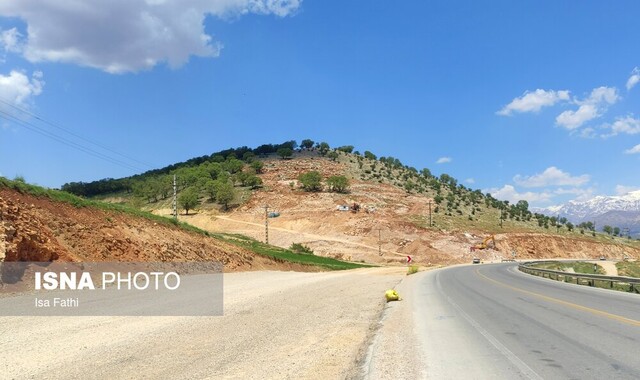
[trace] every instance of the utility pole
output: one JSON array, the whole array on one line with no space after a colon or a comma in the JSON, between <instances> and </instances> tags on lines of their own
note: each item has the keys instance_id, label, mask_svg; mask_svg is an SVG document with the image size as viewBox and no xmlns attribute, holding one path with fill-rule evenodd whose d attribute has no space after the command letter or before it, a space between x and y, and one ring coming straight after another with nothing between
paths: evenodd
<instances>
[{"instance_id":1,"label":"utility pole","mask_svg":"<svg viewBox=\"0 0 640 380\"><path fill-rule=\"evenodd\" d=\"M429 227L431 227L433 226L432 221L432 211L431 207L432 203L430 199L428 203L429 207Z\"/></svg>"},{"instance_id":2,"label":"utility pole","mask_svg":"<svg viewBox=\"0 0 640 380\"><path fill-rule=\"evenodd\" d=\"M378 228L379 236L378 240L379 252L379 256L382 256L381 247L381 230L382 229Z\"/></svg>"},{"instance_id":3,"label":"utility pole","mask_svg":"<svg viewBox=\"0 0 640 380\"><path fill-rule=\"evenodd\" d=\"M177 191L176 180L176 176L174 173L173 180L173 200L172 205L173 211L172 209L174 219L177 220Z\"/></svg>"},{"instance_id":4,"label":"utility pole","mask_svg":"<svg viewBox=\"0 0 640 380\"><path fill-rule=\"evenodd\" d=\"M264 206L265 212L265 244L269 244L268 224L268 210L269 206L267 205Z\"/></svg>"}]
</instances>

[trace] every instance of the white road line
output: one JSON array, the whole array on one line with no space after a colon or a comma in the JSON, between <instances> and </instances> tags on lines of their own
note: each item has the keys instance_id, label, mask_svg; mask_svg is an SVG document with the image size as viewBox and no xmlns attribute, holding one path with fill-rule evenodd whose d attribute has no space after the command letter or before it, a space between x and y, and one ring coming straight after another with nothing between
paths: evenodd
<instances>
[{"instance_id":1,"label":"white road line","mask_svg":"<svg viewBox=\"0 0 640 380\"><path fill-rule=\"evenodd\" d=\"M439 292L445 296L447 301L459 312L462 317L466 320L490 343L514 365L518 368L523 375L530 379L541 380L544 379L531 368L486 330L477 322L472 318L459 306L449 297L444 292L441 286L438 273L436 276L436 285Z\"/></svg>"}]
</instances>

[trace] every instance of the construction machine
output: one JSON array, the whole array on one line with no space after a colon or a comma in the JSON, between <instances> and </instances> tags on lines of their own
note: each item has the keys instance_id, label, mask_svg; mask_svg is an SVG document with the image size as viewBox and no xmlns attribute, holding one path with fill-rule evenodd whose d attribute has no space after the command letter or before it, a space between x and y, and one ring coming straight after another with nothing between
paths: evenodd
<instances>
[{"instance_id":1,"label":"construction machine","mask_svg":"<svg viewBox=\"0 0 640 380\"><path fill-rule=\"evenodd\" d=\"M476 250L483 250L489 248L495 248L496 247L494 235L491 235L487 237L480 243L470 247L470 251L472 252Z\"/></svg>"}]
</instances>

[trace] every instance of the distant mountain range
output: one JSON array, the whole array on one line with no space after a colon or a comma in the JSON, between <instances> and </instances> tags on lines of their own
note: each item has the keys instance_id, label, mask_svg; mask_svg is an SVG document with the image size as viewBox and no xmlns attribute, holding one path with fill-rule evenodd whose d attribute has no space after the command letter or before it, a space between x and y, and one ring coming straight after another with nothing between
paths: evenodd
<instances>
[{"instance_id":1,"label":"distant mountain range","mask_svg":"<svg viewBox=\"0 0 640 380\"><path fill-rule=\"evenodd\" d=\"M556 216L565 217L572 222L577 224L586 221L595 221L598 230L601 230L602 226L607 225L622 228L629 228L631 236L640 237L640 191L634 191L621 196L598 196L584 202L572 201L562 205L545 208L533 208L532 211L551 216Z\"/></svg>"}]
</instances>

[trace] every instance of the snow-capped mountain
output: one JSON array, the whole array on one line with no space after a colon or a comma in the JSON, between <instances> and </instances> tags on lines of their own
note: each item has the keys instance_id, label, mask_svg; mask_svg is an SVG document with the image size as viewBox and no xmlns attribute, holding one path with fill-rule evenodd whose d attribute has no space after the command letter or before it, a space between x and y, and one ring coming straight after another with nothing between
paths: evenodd
<instances>
[{"instance_id":1,"label":"snow-capped mountain","mask_svg":"<svg viewBox=\"0 0 640 380\"><path fill-rule=\"evenodd\" d=\"M571 201L563 205L534 209L531 211L542 213L551 216L556 216L565 217L574 223L579 223L585 221L595 221L597 226L602 226L606 224L623 228L629 228L632 234L636 234L640 233L640 190L617 196L597 196L587 201L580 202L576 201Z\"/></svg>"}]
</instances>

